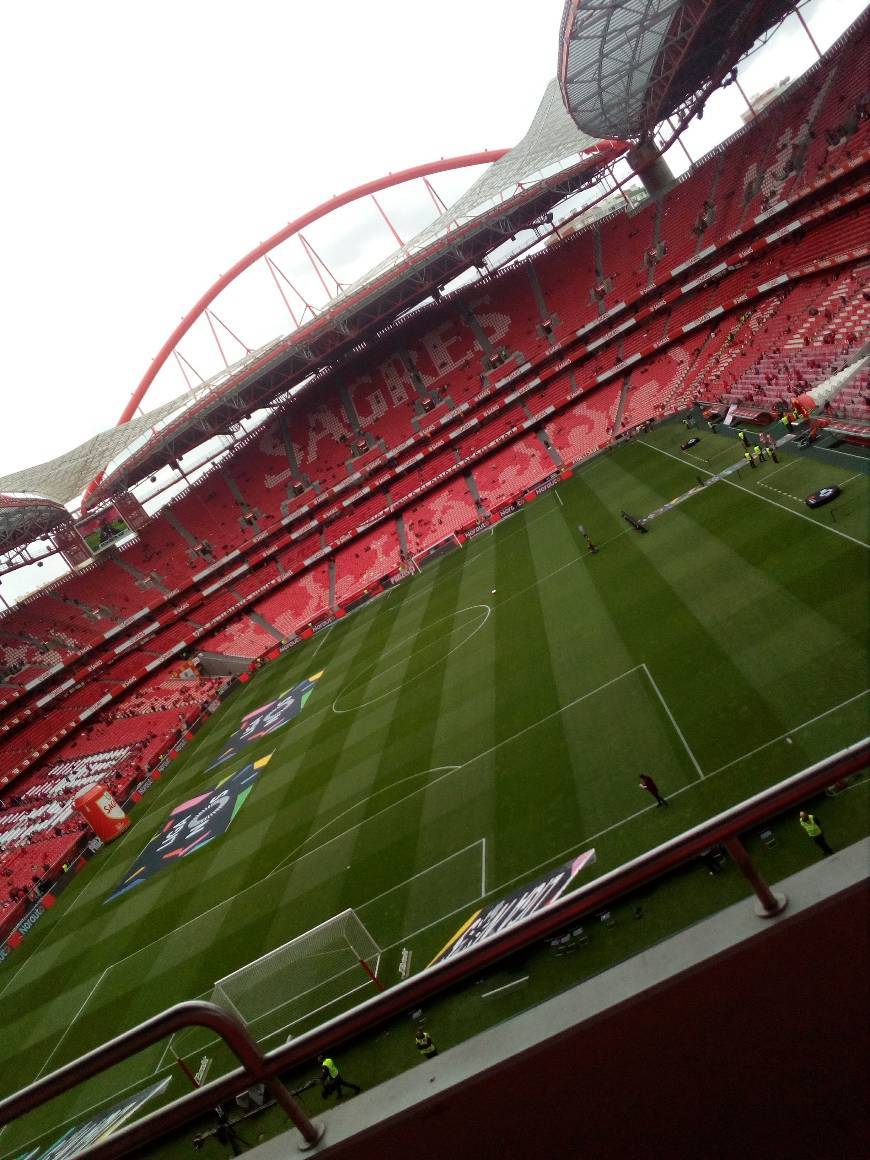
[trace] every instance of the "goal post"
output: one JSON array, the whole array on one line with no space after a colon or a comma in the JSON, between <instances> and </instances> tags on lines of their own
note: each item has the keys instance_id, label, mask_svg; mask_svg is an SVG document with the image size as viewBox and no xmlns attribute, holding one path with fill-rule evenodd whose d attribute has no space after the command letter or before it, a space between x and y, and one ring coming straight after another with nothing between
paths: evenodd
<instances>
[{"instance_id":1,"label":"goal post","mask_svg":"<svg viewBox=\"0 0 870 1160\"><path fill-rule=\"evenodd\" d=\"M370 983L380 990L384 989L378 974L381 950L354 910L348 909L216 981L212 997L217 1004L239 1015L259 1037L304 1019L338 1002Z\"/></svg>"},{"instance_id":2,"label":"goal post","mask_svg":"<svg viewBox=\"0 0 870 1160\"><path fill-rule=\"evenodd\" d=\"M462 547L462 542L454 532L431 544L422 551L412 555L412 561L419 572L425 565L438 559Z\"/></svg>"}]
</instances>

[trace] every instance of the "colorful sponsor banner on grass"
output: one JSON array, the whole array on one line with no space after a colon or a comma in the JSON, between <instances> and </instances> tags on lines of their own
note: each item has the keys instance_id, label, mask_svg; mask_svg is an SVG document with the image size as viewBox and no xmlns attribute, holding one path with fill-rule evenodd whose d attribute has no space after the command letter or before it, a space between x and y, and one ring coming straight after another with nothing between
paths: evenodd
<instances>
[{"instance_id":1,"label":"colorful sponsor banner on grass","mask_svg":"<svg viewBox=\"0 0 870 1160\"><path fill-rule=\"evenodd\" d=\"M322 671L307 678L282 694L276 699L253 710L243 718L241 728L230 736L221 752L208 768L211 769L236 756L247 746L253 742L274 732L299 715L306 703L316 683L324 675Z\"/></svg>"},{"instance_id":2,"label":"colorful sponsor banner on grass","mask_svg":"<svg viewBox=\"0 0 870 1160\"><path fill-rule=\"evenodd\" d=\"M500 933L517 922L549 906L562 896L581 870L595 861L596 855L594 848L520 888L507 897L478 910L472 914L428 965L444 961Z\"/></svg>"},{"instance_id":3,"label":"colorful sponsor banner on grass","mask_svg":"<svg viewBox=\"0 0 870 1160\"><path fill-rule=\"evenodd\" d=\"M164 825L140 853L125 878L106 900L110 901L143 883L154 874L179 860L188 856L225 833L247 799L256 780L271 758L269 754L246 766L222 780L218 785L177 806L172 812Z\"/></svg>"},{"instance_id":4,"label":"colorful sponsor banner on grass","mask_svg":"<svg viewBox=\"0 0 870 1160\"><path fill-rule=\"evenodd\" d=\"M37 1149L24 1153L18 1160L65 1160L69 1157L89 1154L89 1147L103 1141L116 1131L146 1103L164 1093L171 1082L170 1076L132 1095L83 1124L71 1128L45 1151Z\"/></svg>"}]
</instances>

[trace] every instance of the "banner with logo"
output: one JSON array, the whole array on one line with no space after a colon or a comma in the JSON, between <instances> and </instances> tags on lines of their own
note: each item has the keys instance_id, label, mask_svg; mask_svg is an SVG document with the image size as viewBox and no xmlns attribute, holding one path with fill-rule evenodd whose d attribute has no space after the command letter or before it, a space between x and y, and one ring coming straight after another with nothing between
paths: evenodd
<instances>
[{"instance_id":1,"label":"banner with logo","mask_svg":"<svg viewBox=\"0 0 870 1160\"><path fill-rule=\"evenodd\" d=\"M84 1124L73 1127L45 1151L37 1149L25 1153L17 1160L60 1160L88 1154L88 1147L104 1140L123 1125L146 1103L164 1093L171 1082L170 1076L130 1096Z\"/></svg>"},{"instance_id":2,"label":"banner with logo","mask_svg":"<svg viewBox=\"0 0 870 1160\"><path fill-rule=\"evenodd\" d=\"M597 853L592 849L518 889L505 898L478 910L472 914L428 965L444 961L500 933L521 920L546 908L564 895L568 887L584 868L594 863Z\"/></svg>"},{"instance_id":3,"label":"banner with logo","mask_svg":"<svg viewBox=\"0 0 870 1160\"><path fill-rule=\"evenodd\" d=\"M109 902L143 883L156 873L199 850L208 843L224 835L244 804L261 772L269 764L271 754L259 759L225 778L216 786L182 803L174 809L164 825L139 854L129 872L105 902Z\"/></svg>"},{"instance_id":4,"label":"banner with logo","mask_svg":"<svg viewBox=\"0 0 870 1160\"><path fill-rule=\"evenodd\" d=\"M276 699L253 710L243 718L241 728L231 735L220 754L208 768L211 769L236 756L251 743L274 732L299 715L311 694L317 681L324 675L322 671L307 678L282 694Z\"/></svg>"}]
</instances>

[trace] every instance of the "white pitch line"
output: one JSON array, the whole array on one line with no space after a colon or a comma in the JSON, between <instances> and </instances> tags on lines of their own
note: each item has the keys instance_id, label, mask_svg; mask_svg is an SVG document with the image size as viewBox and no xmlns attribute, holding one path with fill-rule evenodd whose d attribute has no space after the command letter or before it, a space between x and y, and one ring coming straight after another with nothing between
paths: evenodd
<instances>
[{"instance_id":1,"label":"white pitch line","mask_svg":"<svg viewBox=\"0 0 870 1160\"><path fill-rule=\"evenodd\" d=\"M312 655L312 660L316 657L322 646L337 622L333 622L327 629Z\"/></svg>"},{"instance_id":2,"label":"white pitch line","mask_svg":"<svg viewBox=\"0 0 870 1160\"><path fill-rule=\"evenodd\" d=\"M637 665L577 698L560 708L470 758L464 763L449 768L438 777L355 825L330 839L322 845L300 855L298 860L307 857L363 825L405 803L418 794L426 792L442 781L522 736L526 733L642 668L641 664ZM210 914L230 904L249 891L262 889L262 879L246 887L176 927L172 930L132 952L111 966L114 967L171 937ZM284 868L279 864L267 877Z\"/></svg>"},{"instance_id":3,"label":"white pitch line","mask_svg":"<svg viewBox=\"0 0 870 1160\"><path fill-rule=\"evenodd\" d=\"M712 776L749 757L753 756L777 741L782 740L796 732L823 719L837 710L866 696L870 689L866 689L861 692L845 700L837 705L766 742L762 745L744 754L713 771L707 776Z\"/></svg>"},{"instance_id":4,"label":"white pitch line","mask_svg":"<svg viewBox=\"0 0 870 1160\"><path fill-rule=\"evenodd\" d=\"M869 544L838 529L788 507L776 501L721 475L716 476L724 483L745 493L761 500L811 524L816 527L853 543L866 549L870 548ZM644 446L687 466L685 460L675 455L642 440L637 441ZM718 474L705 469L701 470L707 470L707 474L711 475Z\"/></svg>"},{"instance_id":5,"label":"white pitch line","mask_svg":"<svg viewBox=\"0 0 870 1160\"><path fill-rule=\"evenodd\" d=\"M380 795L394 790L409 781L425 776L430 773L444 770L452 771L459 767L452 765L439 765L408 776L379 790L342 811L316 830L308 834L304 841L282 859L265 877L270 877L295 858L302 848L324 831L330 828L343 817L369 804ZM307 852L303 858L349 833L361 823L356 825ZM392 803L392 805L372 816L375 817L399 803Z\"/></svg>"},{"instance_id":6,"label":"white pitch line","mask_svg":"<svg viewBox=\"0 0 870 1160\"><path fill-rule=\"evenodd\" d=\"M428 874L470 850L479 847L483 842L485 850L485 837L475 841L417 872L408 878L360 904L354 908L357 912L372 905L388 895L405 886L419 878Z\"/></svg>"},{"instance_id":7,"label":"white pitch line","mask_svg":"<svg viewBox=\"0 0 870 1160\"><path fill-rule=\"evenodd\" d=\"M655 806L650 805L642 808L597 832L591 835L585 836L579 841L557 854L549 857L545 860L491 889L488 893L495 893L502 892L510 886L517 882L528 878L538 870L549 866L562 860L567 856L581 847L587 846L591 843L642 815L650 812ZM707 778L712 777L732 767L739 762L759 752L787 736L793 735L806 727L827 716L841 708L866 695L869 690L865 690L860 693L837 704L824 712L812 718L793 727L788 734L784 734L771 739L767 742L751 751L744 754L716 770L706 775ZM437 925L458 912L465 909L468 904L464 904L443 916L410 934L405 934L399 939L383 948L384 952L425 932L433 926ZM227 899L185 923L183 926L189 925L214 910L232 901L248 890L255 888L260 883L256 883L249 887L228 899ZM105 969L92 990L92 991L72 1021L74 1023L94 992L101 982L103 977L107 972L119 964L115 962ZM668 795L669 799L675 797L698 786L701 782L693 782L688 785L681 788ZM477 758L473 758L462 765L458 765L454 767L431 784L435 784L443 778L460 769L474 762ZM168 932L168 934L140 949L145 950L166 938L170 937L184 927L179 927L174 931ZM71 1023L64 1032L51 1055L56 1053L64 1037L72 1025ZM645 668L646 666L642 664L628 671L620 676L625 676L639 668ZM140 952L135 951L118 962L122 962ZM471 845L479 844L483 842L485 852L485 837L472 844ZM487 753L492 752L492 750L499 747L502 742L484 752ZM607 683L609 685L622 678L618 677ZM527 732L532 726L520 732L522 733ZM52 1057L50 1056L43 1068L43 1070ZM585 696L577 699L580 700L585 699ZM607 687L604 684L601 688ZM505 740L512 740L511 737ZM857 784L864 784L863 781ZM421 791L413 791L416 793Z\"/></svg>"},{"instance_id":8,"label":"white pitch line","mask_svg":"<svg viewBox=\"0 0 870 1160\"><path fill-rule=\"evenodd\" d=\"M654 691L680 740L701 779L705 777L700 765L695 756L665 699L647 664L643 662L641 666L650 682Z\"/></svg>"},{"instance_id":9,"label":"white pitch line","mask_svg":"<svg viewBox=\"0 0 870 1160\"><path fill-rule=\"evenodd\" d=\"M96 982L79 1008L72 1020L67 1023L60 1037L39 1071L31 1082L35 1082L42 1077L69 1032L94 994L101 984L106 974L113 969L116 964L111 964L102 971Z\"/></svg>"},{"instance_id":10,"label":"white pitch line","mask_svg":"<svg viewBox=\"0 0 870 1160\"><path fill-rule=\"evenodd\" d=\"M556 498L561 506L564 506L563 502L559 493L557 489L554 489L554 493Z\"/></svg>"},{"instance_id":11,"label":"white pitch line","mask_svg":"<svg viewBox=\"0 0 870 1160\"><path fill-rule=\"evenodd\" d=\"M74 1123L81 1124L89 1119L88 1113L113 1102L132 1089L142 1087L144 1080L137 1080L126 1085L111 1095L97 1101L64 1120L59 1122L51 1129L29 1139L16 1148L14 1155L27 1157L30 1146L35 1144L50 1132L54 1138L68 1124ZM0 1131L0 1136L11 1125L7 1124Z\"/></svg>"},{"instance_id":12,"label":"white pitch line","mask_svg":"<svg viewBox=\"0 0 870 1160\"><path fill-rule=\"evenodd\" d=\"M489 894L502 893L519 881L526 880L537 871L559 863L580 849L588 846L593 842L625 824L659 807L655 805L648 805L595 833L585 836L567 848L490 889ZM866 690L830 708L826 712L795 726L786 734L771 739L763 745L742 755L726 765L705 775L707 779L713 777L745 759L752 756L787 736L790 736L866 694L870 690ZM669 800L699 786L702 782L694 781L666 795Z\"/></svg>"},{"instance_id":13,"label":"white pitch line","mask_svg":"<svg viewBox=\"0 0 870 1160\"><path fill-rule=\"evenodd\" d=\"M492 990L482 993L480 998L484 999L492 996L504 991L518 986L528 981L530 976L526 975Z\"/></svg>"},{"instance_id":14,"label":"white pitch line","mask_svg":"<svg viewBox=\"0 0 870 1160\"><path fill-rule=\"evenodd\" d=\"M784 465L778 467L766 477L768 480L780 472L796 465L797 463L803 461L795 459Z\"/></svg>"},{"instance_id":15,"label":"white pitch line","mask_svg":"<svg viewBox=\"0 0 870 1160\"><path fill-rule=\"evenodd\" d=\"M434 668L444 663L452 654L472 640L475 635L485 627L493 611L489 604L475 604L455 611L439 619L403 638L392 647L380 653L378 658L371 664L364 667L344 685L332 702L333 713L340 715L364 709L400 691L412 680L416 680ZM455 622L465 611L484 610L483 619L472 629L470 633L439 658L407 680L368 700L348 708L336 708L337 701L363 683L358 679L376 671L378 678L394 669L408 665L415 654L414 649L405 657L384 668L378 668L381 659L400 649L410 640L416 640L419 635L440 623L449 620L454 622L449 631L438 637L434 643L452 635L457 629ZM432 645L424 645L421 652ZM468 626L462 625L463 630Z\"/></svg>"},{"instance_id":16,"label":"white pitch line","mask_svg":"<svg viewBox=\"0 0 870 1160\"><path fill-rule=\"evenodd\" d=\"M839 450L834 448L825 448L826 453L830 453L839 455L865 462L867 461L866 457L864 456Z\"/></svg>"}]
</instances>

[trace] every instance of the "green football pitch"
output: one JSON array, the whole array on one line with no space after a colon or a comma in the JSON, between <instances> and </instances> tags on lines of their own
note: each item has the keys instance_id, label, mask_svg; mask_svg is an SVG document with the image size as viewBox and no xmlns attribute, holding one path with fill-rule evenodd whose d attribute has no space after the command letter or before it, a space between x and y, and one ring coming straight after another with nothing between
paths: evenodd
<instances>
[{"instance_id":1,"label":"green football pitch","mask_svg":"<svg viewBox=\"0 0 870 1160\"><path fill-rule=\"evenodd\" d=\"M268 666L231 696L137 807L126 836L100 852L0 969L0 1085L5 1095L179 1000L210 996L216 980L351 907L381 948L379 972L387 986L397 980L403 950L413 973L425 966L472 911L593 846L598 859L581 883L867 734L867 477L857 456L829 462L797 455L690 490L740 458L735 440L706 434L690 454L680 451L685 429L672 422L582 467L570 481ZM746 894L735 869L710 879L702 870L676 875L643 896L642 920L593 931L586 957L558 960L545 949L523 963L524 985L483 1003L480 989L459 990L430 1012L430 1027L442 1049ZM213 1056L212 1078L227 1062L206 1035L192 1034L158 1046L0 1133L0 1156L16 1156L162 1075L173 1076L169 1098L185 1091L172 1049L196 1066L203 1055ZM273 754L226 834L112 902L105 902L172 809L246 763ZM285 1000L256 1021L254 1031L268 1049L373 993L357 967ZM318 671L323 672L299 716L215 771L207 770L245 714ZM357 1045L342 1056L348 1074L370 1084L416 1062L408 1028ZM868 786L861 778L845 793L820 806L834 847L864 834ZM755 851L772 880L812 861L817 852L790 816L776 825L777 847ZM802 497L828 482L844 489L833 505L811 512ZM636 783L646 770L670 798L670 809L657 809ZM620 517L623 508L641 518L684 495L639 534ZM491 974L493 994L513 979L510 965ZM577 525L586 527L600 550L589 556ZM188 1155L189 1140L167 1145L161 1154Z\"/></svg>"}]
</instances>

